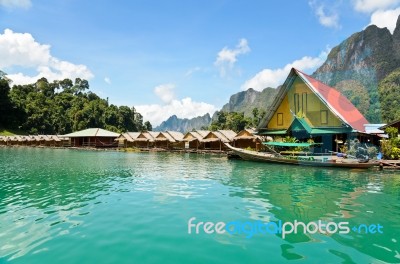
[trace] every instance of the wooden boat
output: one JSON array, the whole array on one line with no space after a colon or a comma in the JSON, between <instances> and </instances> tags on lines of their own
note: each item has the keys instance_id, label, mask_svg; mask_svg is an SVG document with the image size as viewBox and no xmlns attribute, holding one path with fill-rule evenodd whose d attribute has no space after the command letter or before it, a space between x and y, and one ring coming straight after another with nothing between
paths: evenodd
<instances>
[{"instance_id":1,"label":"wooden boat","mask_svg":"<svg viewBox=\"0 0 400 264\"><path fill-rule=\"evenodd\" d=\"M284 156L276 153L268 152L259 152L242 149L234 147L227 143L225 144L235 155L239 156L244 160L257 161L264 162L285 164L298 165L310 166L323 167L330 167L353 168L366 169L374 166L378 166L380 163L373 161L364 162L366 161L360 161L356 159L340 159L336 160L314 159L310 157Z\"/></svg>"}]
</instances>

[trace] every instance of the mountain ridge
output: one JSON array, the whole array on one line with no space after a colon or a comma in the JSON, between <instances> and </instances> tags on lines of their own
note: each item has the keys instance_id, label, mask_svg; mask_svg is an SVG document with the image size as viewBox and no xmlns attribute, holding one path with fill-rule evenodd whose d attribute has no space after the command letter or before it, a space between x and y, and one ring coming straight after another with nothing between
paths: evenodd
<instances>
[{"instance_id":1,"label":"mountain ridge","mask_svg":"<svg viewBox=\"0 0 400 264\"><path fill-rule=\"evenodd\" d=\"M369 122L376 123L387 121L382 119L380 101L383 97L378 88L380 82L396 70L400 68L400 17L399 15L393 35L387 28L380 28L375 25L370 25L363 30L353 34L331 49L324 63L311 74L312 77L338 90L348 98L360 111L365 116ZM251 117L253 108L257 107L261 111L267 111L280 87L274 88L268 87L261 91L257 91L252 88L231 95L228 103L223 106L220 111L233 112L244 112L245 117ZM218 111L212 115L212 121L216 118ZM199 130L202 127L192 127Z\"/></svg>"},{"instance_id":2,"label":"mountain ridge","mask_svg":"<svg viewBox=\"0 0 400 264\"><path fill-rule=\"evenodd\" d=\"M179 118L175 115L173 115L166 120L161 123L161 124L152 130L157 131L165 131L169 130L174 131L178 131L183 133L186 132L191 131L194 129L200 129L203 127L208 127L211 123L211 117L209 113L206 113L206 114L202 116L198 116L190 119L186 118Z\"/></svg>"}]
</instances>

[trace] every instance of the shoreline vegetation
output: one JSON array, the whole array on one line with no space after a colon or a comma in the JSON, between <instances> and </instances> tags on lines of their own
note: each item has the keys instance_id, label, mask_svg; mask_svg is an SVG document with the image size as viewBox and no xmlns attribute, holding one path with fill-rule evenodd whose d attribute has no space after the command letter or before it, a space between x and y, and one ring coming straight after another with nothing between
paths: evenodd
<instances>
[{"instance_id":1,"label":"shoreline vegetation","mask_svg":"<svg viewBox=\"0 0 400 264\"><path fill-rule=\"evenodd\" d=\"M134 106L119 106L109 103L108 98L102 98L90 90L88 81L77 77L74 81L70 79L58 80L51 82L45 78L41 78L34 83L23 85L12 85L12 81L7 78L5 73L0 70L0 135L9 135L9 133L22 135L31 134L65 134L91 127L101 127L114 132L152 130L152 124L148 121L144 121L142 115L136 110Z\"/></svg>"}]
</instances>

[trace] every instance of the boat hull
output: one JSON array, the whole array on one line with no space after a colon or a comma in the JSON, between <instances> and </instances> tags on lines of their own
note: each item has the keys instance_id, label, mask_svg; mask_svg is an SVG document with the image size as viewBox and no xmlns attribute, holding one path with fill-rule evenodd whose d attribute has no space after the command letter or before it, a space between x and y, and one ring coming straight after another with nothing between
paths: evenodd
<instances>
[{"instance_id":1,"label":"boat hull","mask_svg":"<svg viewBox=\"0 0 400 264\"><path fill-rule=\"evenodd\" d=\"M367 169L371 167L380 165L376 162L372 162L362 163L355 161L348 162L344 160L341 162L336 162L335 160L323 161L315 161L303 159L299 159L295 157L286 156L288 157L281 156L277 156L272 153L267 153L251 151L237 148L233 147L228 144L226 144L229 149L231 149L234 154L240 156L244 160L264 162L273 163L285 164L296 165L310 166L321 167L329 167L352 168Z\"/></svg>"}]
</instances>

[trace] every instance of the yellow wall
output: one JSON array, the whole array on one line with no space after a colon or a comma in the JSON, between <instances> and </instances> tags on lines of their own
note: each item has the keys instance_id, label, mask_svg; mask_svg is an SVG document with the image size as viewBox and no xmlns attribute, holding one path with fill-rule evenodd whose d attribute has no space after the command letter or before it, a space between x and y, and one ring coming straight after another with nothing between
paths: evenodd
<instances>
[{"instance_id":1,"label":"yellow wall","mask_svg":"<svg viewBox=\"0 0 400 264\"><path fill-rule=\"evenodd\" d=\"M341 122L313 92L309 88L301 79L300 77L296 77L296 78L286 95L281 104L276 111L267 126L268 129L288 129L294 118L290 110L299 117L304 117L311 127L341 127ZM321 123L321 111L327 111L327 123ZM283 125L278 125L278 113L283 113ZM295 93L297 98L295 106Z\"/></svg>"},{"instance_id":2,"label":"yellow wall","mask_svg":"<svg viewBox=\"0 0 400 264\"><path fill-rule=\"evenodd\" d=\"M293 120L293 116L290 112L289 102L288 97L288 95L286 95L283 100L282 102L276 111L268 124L267 128L272 129L288 129L291 124ZM282 113L282 121L283 121L282 125L278 125L278 113Z\"/></svg>"},{"instance_id":3,"label":"yellow wall","mask_svg":"<svg viewBox=\"0 0 400 264\"><path fill-rule=\"evenodd\" d=\"M183 138L184 139L194 139L195 138L191 133L187 133Z\"/></svg>"},{"instance_id":4,"label":"yellow wall","mask_svg":"<svg viewBox=\"0 0 400 264\"><path fill-rule=\"evenodd\" d=\"M203 138L207 139L214 138L218 138L214 133L210 133L205 137Z\"/></svg>"}]
</instances>

